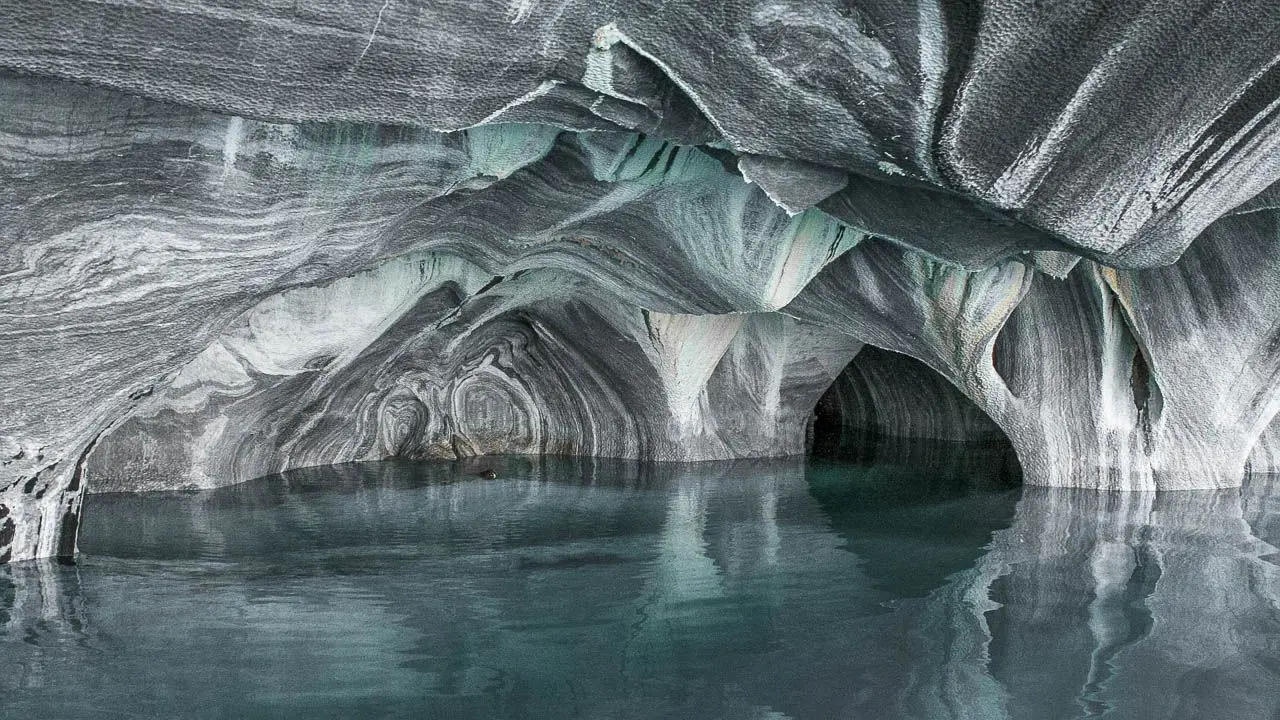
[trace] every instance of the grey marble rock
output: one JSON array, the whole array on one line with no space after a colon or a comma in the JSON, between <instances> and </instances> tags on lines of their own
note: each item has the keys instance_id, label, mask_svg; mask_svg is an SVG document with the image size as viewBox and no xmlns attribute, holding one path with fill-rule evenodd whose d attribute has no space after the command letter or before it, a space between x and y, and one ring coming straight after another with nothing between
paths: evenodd
<instances>
[{"instance_id":1,"label":"grey marble rock","mask_svg":"<svg viewBox=\"0 0 1280 720\"><path fill-rule=\"evenodd\" d=\"M0 560L72 554L85 490L210 487L288 468L361 459L559 452L685 460L803 453L815 404L863 345L877 347L839 381L875 384L864 397L897 432L953 437L998 428L1015 447L1028 484L1120 489L1225 488L1268 466L1276 389L1277 117L1279 9L1265 2L1032 5L1009 2L587 2L579 0L472 2L212 0L0 1L0 458ZM913 363L870 363L883 350Z\"/></svg>"},{"instance_id":2,"label":"grey marble rock","mask_svg":"<svg viewBox=\"0 0 1280 720\"><path fill-rule=\"evenodd\" d=\"M1280 77L1274 62L1280 8L1262 0L1219 5L1198 0L1120 5L869 1L854 6L821 0L698 2L516 0L505 5L455 0L428 3L387 0L223 3L213 0L7 1L0 38L0 65L236 115L277 121L387 123L452 131L498 120L540 122L576 129L626 128L689 142L715 140L740 153L813 163L885 180L909 179L960 193L1030 224L1094 257L1133 267L1170 262L1212 221L1280 178L1274 93Z\"/></svg>"},{"instance_id":3,"label":"grey marble rock","mask_svg":"<svg viewBox=\"0 0 1280 720\"><path fill-rule=\"evenodd\" d=\"M1276 214L1262 211L1225 218L1211 227L1175 266L1141 271L1116 271L1085 260L1060 281L1013 260L976 273L961 272L879 241L866 241L828 266L784 311L808 322L826 321L870 344L919 359L945 377L1000 426L1017 451L1029 484L1107 489L1183 489L1239 486L1255 443L1276 416L1274 322L1277 285L1271 276L1277 244Z\"/></svg>"},{"instance_id":4,"label":"grey marble rock","mask_svg":"<svg viewBox=\"0 0 1280 720\"><path fill-rule=\"evenodd\" d=\"M593 299L581 280L555 270L527 271L482 286L479 274L455 280L446 274L466 264L433 256L423 260L406 260L325 288L286 292L253 311L249 330L220 338L180 373L171 386L102 439L87 460L92 492L185 489L223 486L290 468L358 460L452 458L498 453L581 455L659 460L697 460L796 455L804 452L806 420L818 398L862 344L856 340L773 313L722 315L669 315L647 310L626 310L616 298ZM341 339L352 318L368 311L350 303L366 294L348 286L387 287L396 271L414 275L413 299L395 307L403 313L382 323L381 332ZM267 318L291 329L287 344L263 332ZM355 347L319 349L317 341L350 340ZM424 262L437 277L419 276Z\"/></svg>"}]
</instances>

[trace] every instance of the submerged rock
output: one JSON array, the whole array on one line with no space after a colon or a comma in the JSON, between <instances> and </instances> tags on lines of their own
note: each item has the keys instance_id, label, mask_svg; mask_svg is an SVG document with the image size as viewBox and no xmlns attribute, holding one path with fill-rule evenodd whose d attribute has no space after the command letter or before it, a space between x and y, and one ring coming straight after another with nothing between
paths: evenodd
<instances>
[{"instance_id":1,"label":"submerged rock","mask_svg":"<svg viewBox=\"0 0 1280 720\"><path fill-rule=\"evenodd\" d=\"M889 426L940 438L999 428L1016 449L1028 484L1124 489L1223 488L1270 464L1269 426L1280 407L1276 378L1278 119L1280 8L1264 2L1029 7L1022 3L709 3L515 2L496 12L461 2L264 2L0 3L0 335L0 559L72 554L85 491L213 487L299 466L391 457L466 457L494 453L571 453L671 461L801 454L815 404L866 344L918 360L901 379L890 362L846 371L881 385L865 397Z\"/></svg>"}]
</instances>

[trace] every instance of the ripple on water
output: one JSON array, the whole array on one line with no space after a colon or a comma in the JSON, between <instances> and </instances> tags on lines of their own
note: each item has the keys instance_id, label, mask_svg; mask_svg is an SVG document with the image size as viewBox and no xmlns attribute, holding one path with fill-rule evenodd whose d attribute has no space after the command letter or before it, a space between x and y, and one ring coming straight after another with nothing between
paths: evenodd
<instances>
[{"instance_id":1,"label":"ripple on water","mask_svg":"<svg viewBox=\"0 0 1280 720\"><path fill-rule=\"evenodd\" d=\"M33 562L0 570L0 717L702 717L715 718L1071 717L1111 711L1116 717L1271 717L1280 707L1280 585L1277 581L1274 482L1258 478L1242 491L1120 498L1038 488L1016 489L984 478L899 466L797 461L677 465L502 459L498 480L454 479L447 463L313 469L203 493L91 497L85 516L82 560L75 568Z\"/></svg>"}]
</instances>

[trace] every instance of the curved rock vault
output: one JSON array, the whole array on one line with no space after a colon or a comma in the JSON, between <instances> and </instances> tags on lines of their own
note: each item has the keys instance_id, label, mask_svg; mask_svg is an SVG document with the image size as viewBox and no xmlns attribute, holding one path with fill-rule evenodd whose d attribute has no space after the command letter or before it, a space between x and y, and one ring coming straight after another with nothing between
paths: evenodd
<instances>
[{"instance_id":1,"label":"curved rock vault","mask_svg":"<svg viewBox=\"0 0 1280 720\"><path fill-rule=\"evenodd\" d=\"M888 427L939 438L1001 430L1013 444L1029 484L1129 490L1232 487L1280 453L1268 428L1280 407L1280 217L1280 5L1260 0L1027 6L1017 2L603 2L579 0L448 1L0 0L0 466L0 561L72 553L85 490L210 487L293 467L365 459L557 452L679 461L804 453L814 405L853 359L841 383L878 383L867 397Z\"/></svg>"}]
</instances>

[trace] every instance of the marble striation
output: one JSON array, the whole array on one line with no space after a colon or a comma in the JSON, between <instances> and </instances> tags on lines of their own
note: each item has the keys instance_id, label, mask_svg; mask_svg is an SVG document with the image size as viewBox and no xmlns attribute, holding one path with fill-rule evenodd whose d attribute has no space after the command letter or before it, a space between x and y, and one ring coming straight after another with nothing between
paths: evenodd
<instances>
[{"instance_id":1,"label":"marble striation","mask_svg":"<svg viewBox=\"0 0 1280 720\"><path fill-rule=\"evenodd\" d=\"M1280 407L1280 289L1272 269L1280 255L1279 8L1266 2L1035 6L1009 2L601 2L526 0L508 3L153 0L0 2L0 495L0 561L72 554L85 492L219 486L290 468L355 460L558 453L676 461L803 454L823 423L932 438L1007 437L1030 484L1125 490L1225 488L1276 466L1272 422ZM813 409L833 386L842 398Z\"/></svg>"}]
</instances>

